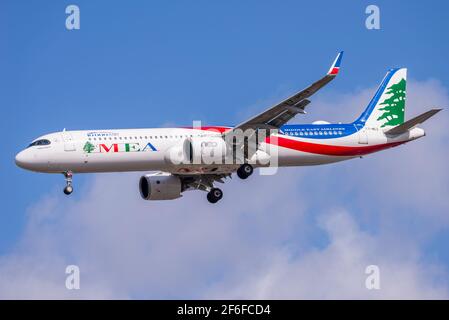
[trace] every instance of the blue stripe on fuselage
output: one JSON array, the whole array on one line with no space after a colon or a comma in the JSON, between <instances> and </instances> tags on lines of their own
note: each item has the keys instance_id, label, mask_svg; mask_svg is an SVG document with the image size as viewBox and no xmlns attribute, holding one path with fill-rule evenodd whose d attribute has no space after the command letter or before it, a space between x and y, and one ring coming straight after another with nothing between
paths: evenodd
<instances>
[{"instance_id":1,"label":"blue stripe on fuselage","mask_svg":"<svg viewBox=\"0 0 449 320\"><path fill-rule=\"evenodd\" d=\"M357 130L354 124L295 124L291 125L285 125L280 128L280 133L290 136L296 137L300 137L312 139L331 139L343 137L348 136L357 132Z\"/></svg>"}]
</instances>

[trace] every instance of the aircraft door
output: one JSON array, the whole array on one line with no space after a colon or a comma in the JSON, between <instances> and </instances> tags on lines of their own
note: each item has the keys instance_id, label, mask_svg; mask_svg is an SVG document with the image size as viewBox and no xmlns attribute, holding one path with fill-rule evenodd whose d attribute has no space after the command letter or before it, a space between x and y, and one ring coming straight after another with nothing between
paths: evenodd
<instances>
[{"instance_id":1,"label":"aircraft door","mask_svg":"<svg viewBox=\"0 0 449 320\"><path fill-rule=\"evenodd\" d=\"M368 132L366 128L361 124L354 124L354 128L355 127L357 131L358 141L359 144L368 144Z\"/></svg>"},{"instance_id":2,"label":"aircraft door","mask_svg":"<svg viewBox=\"0 0 449 320\"><path fill-rule=\"evenodd\" d=\"M358 139L359 139L358 143L361 144L368 144L368 134L366 130L365 129L361 129L358 133Z\"/></svg>"},{"instance_id":3,"label":"aircraft door","mask_svg":"<svg viewBox=\"0 0 449 320\"><path fill-rule=\"evenodd\" d=\"M76 146L73 140L73 138L71 134L68 132L64 131L62 132L62 136L64 143L64 151L76 151Z\"/></svg>"}]
</instances>

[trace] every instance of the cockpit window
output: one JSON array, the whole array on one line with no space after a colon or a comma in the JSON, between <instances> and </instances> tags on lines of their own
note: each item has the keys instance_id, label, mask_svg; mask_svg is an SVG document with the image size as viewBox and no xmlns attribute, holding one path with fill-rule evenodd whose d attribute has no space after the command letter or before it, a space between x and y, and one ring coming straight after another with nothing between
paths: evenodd
<instances>
[{"instance_id":1,"label":"cockpit window","mask_svg":"<svg viewBox=\"0 0 449 320\"><path fill-rule=\"evenodd\" d=\"M28 147L37 146L42 146L49 145L51 144L50 140L44 139L39 139L41 140L37 140L31 143Z\"/></svg>"}]
</instances>

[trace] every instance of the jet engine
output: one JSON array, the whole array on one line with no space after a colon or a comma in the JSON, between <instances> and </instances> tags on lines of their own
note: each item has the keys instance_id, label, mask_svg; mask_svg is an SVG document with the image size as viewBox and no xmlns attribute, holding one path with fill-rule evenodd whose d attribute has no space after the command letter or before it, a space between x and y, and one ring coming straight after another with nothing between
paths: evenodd
<instances>
[{"instance_id":1,"label":"jet engine","mask_svg":"<svg viewBox=\"0 0 449 320\"><path fill-rule=\"evenodd\" d=\"M220 137L193 137L186 141L186 145L187 144L190 163L195 164L223 164L228 153L228 147L225 141Z\"/></svg>"},{"instance_id":2,"label":"jet engine","mask_svg":"<svg viewBox=\"0 0 449 320\"><path fill-rule=\"evenodd\" d=\"M172 175L167 173L157 173L155 174L148 174L141 177L139 183L139 190L141 195L143 199L148 200L168 200L175 199L181 197L182 187L182 183L181 179L177 176Z\"/></svg>"}]
</instances>

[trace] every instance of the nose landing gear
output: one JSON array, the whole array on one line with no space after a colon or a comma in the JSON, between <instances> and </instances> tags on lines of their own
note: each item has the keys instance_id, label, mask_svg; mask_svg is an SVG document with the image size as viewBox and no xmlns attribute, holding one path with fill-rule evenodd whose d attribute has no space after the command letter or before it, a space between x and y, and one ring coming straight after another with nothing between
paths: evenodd
<instances>
[{"instance_id":1,"label":"nose landing gear","mask_svg":"<svg viewBox=\"0 0 449 320\"><path fill-rule=\"evenodd\" d=\"M73 191L72 181L73 179L73 175L71 171L68 171L63 173L65 178L66 184L66 186L63 191L65 193L63 194L70 195Z\"/></svg>"}]
</instances>

